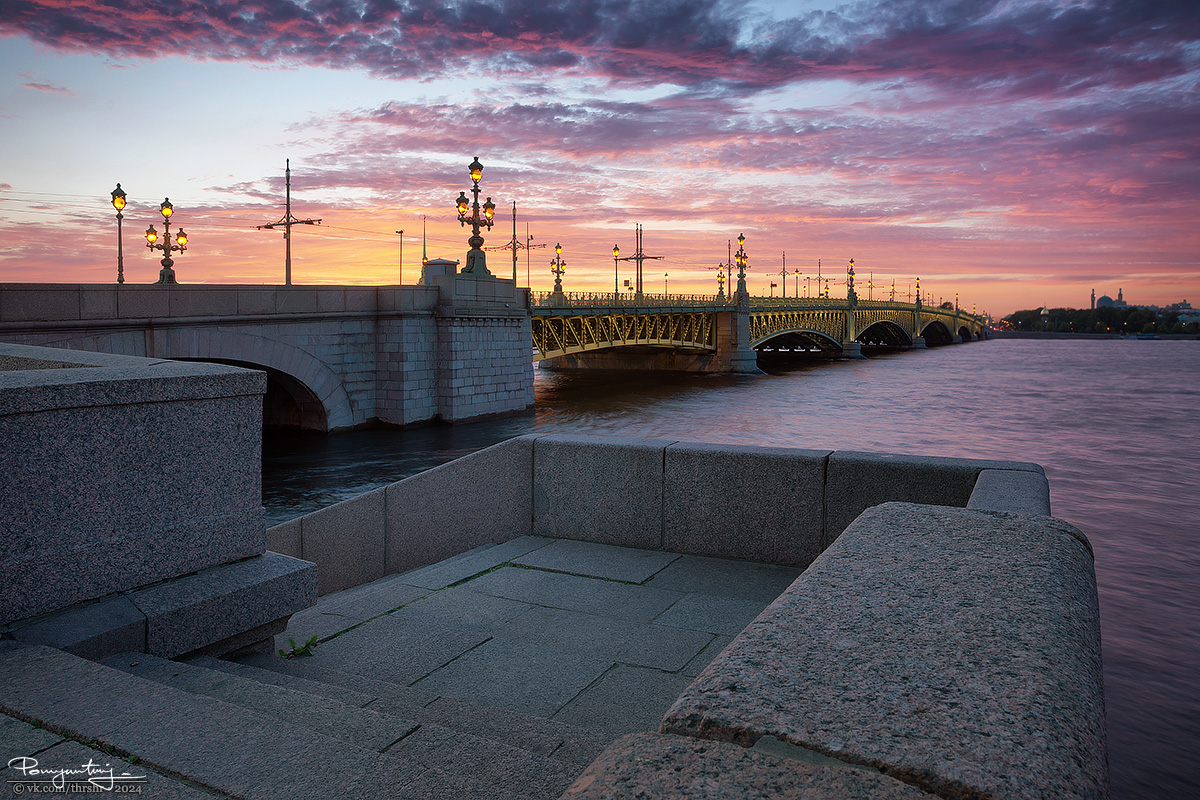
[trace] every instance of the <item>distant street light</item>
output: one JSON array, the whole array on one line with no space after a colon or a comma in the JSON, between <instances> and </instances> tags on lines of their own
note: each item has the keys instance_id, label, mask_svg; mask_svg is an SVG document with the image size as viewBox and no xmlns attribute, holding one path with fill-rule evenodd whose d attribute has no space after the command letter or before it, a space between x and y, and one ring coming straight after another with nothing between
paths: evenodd
<instances>
[{"instance_id":1,"label":"distant street light","mask_svg":"<svg viewBox=\"0 0 1200 800\"><path fill-rule=\"evenodd\" d=\"M119 182L111 194L111 201L113 206L116 210L116 217L118 224L118 276L117 280L118 284L124 284L123 267L122 234L122 211L126 205L126 194L122 189Z\"/></svg>"},{"instance_id":2,"label":"distant street light","mask_svg":"<svg viewBox=\"0 0 1200 800\"><path fill-rule=\"evenodd\" d=\"M718 273L717 277L718 283L718 299L723 300L724 298L724 290L723 290L725 279L724 269L725 265L721 263L718 268Z\"/></svg>"},{"instance_id":3,"label":"distant street light","mask_svg":"<svg viewBox=\"0 0 1200 800\"><path fill-rule=\"evenodd\" d=\"M148 248L152 250L161 250L164 254L161 263L162 267L157 284L177 284L171 254L176 251L181 253L186 250L186 246L188 239L186 232L181 228L176 232L175 243L171 243L170 228L170 220L173 213L173 206L169 203L169 198L165 198L159 208L164 220L164 227L163 242L157 242L158 234L153 225L150 225L145 234Z\"/></svg>"},{"instance_id":4,"label":"distant street light","mask_svg":"<svg viewBox=\"0 0 1200 800\"><path fill-rule=\"evenodd\" d=\"M664 273L664 295L668 294L667 293L667 289L668 273Z\"/></svg>"},{"instance_id":5,"label":"distant street light","mask_svg":"<svg viewBox=\"0 0 1200 800\"><path fill-rule=\"evenodd\" d=\"M614 244L613 250L614 264L614 301L616 301L619 295L619 263L620 259L619 254L620 253L618 245Z\"/></svg>"},{"instance_id":6,"label":"distant street light","mask_svg":"<svg viewBox=\"0 0 1200 800\"><path fill-rule=\"evenodd\" d=\"M553 301L555 305L565 301L562 287L561 278L565 271L566 262L561 257L562 248L561 244L555 244L555 259L550 260L551 271L555 276L555 284L553 292Z\"/></svg>"},{"instance_id":7,"label":"distant street light","mask_svg":"<svg viewBox=\"0 0 1200 800\"><path fill-rule=\"evenodd\" d=\"M735 262L738 268L738 281L737 291L740 297L748 294L745 279L745 271L748 265L748 257L744 249L745 238L743 234L739 234L738 240L739 244L739 249L735 255Z\"/></svg>"},{"instance_id":8,"label":"distant street light","mask_svg":"<svg viewBox=\"0 0 1200 800\"><path fill-rule=\"evenodd\" d=\"M473 201L468 200L464 192L460 192L456 202L460 226L471 223L473 232L468 242L471 246L466 259L466 264L462 270L462 274L491 275L486 266L484 253L481 248L484 240L480 233L481 226L491 229L496 206L488 196L482 207L482 218L480 213L481 209L478 198L480 192L479 185L482 174L483 166L476 157L468 167L470 176L473 182Z\"/></svg>"}]
</instances>

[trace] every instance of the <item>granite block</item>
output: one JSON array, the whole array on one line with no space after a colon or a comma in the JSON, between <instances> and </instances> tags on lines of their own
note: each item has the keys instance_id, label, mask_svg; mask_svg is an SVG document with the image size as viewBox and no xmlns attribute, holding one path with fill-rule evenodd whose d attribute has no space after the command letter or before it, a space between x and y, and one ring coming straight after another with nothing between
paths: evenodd
<instances>
[{"instance_id":1,"label":"granite block","mask_svg":"<svg viewBox=\"0 0 1200 800\"><path fill-rule=\"evenodd\" d=\"M498 639L491 639L431 673L413 685L419 690L436 692L501 708L545 717L549 717L602 675L611 665L610 661L548 649L529 643Z\"/></svg>"},{"instance_id":2,"label":"granite block","mask_svg":"<svg viewBox=\"0 0 1200 800\"><path fill-rule=\"evenodd\" d=\"M662 548L663 480L663 452L672 440L637 439L585 436L550 435L538 438L534 445L533 472L533 534L649 549Z\"/></svg>"},{"instance_id":3,"label":"granite block","mask_svg":"<svg viewBox=\"0 0 1200 800\"><path fill-rule=\"evenodd\" d=\"M1101 797L1108 795L1098 609L1092 556L1078 530L1052 518L890 502L867 511L780 597L715 658L664 717L662 731L749 744L766 735L844 761L872 766L944 798L996 796Z\"/></svg>"},{"instance_id":4,"label":"granite block","mask_svg":"<svg viewBox=\"0 0 1200 800\"><path fill-rule=\"evenodd\" d=\"M530 496L533 437L517 437L387 486L386 569L388 573L407 571L434 563L487 543L499 543L530 534L532 514Z\"/></svg>"},{"instance_id":5,"label":"granite block","mask_svg":"<svg viewBox=\"0 0 1200 800\"><path fill-rule=\"evenodd\" d=\"M693 556L685 556L675 561L648 582L647 587L686 593L694 593L755 601L765 606L781 594L802 573L800 568L745 561L726 560Z\"/></svg>"},{"instance_id":6,"label":"granite block","mask_svg":"<svg viewBox=\"0 0 1200 800\"><path fill-rule=\"evenodd\" d=\"M525 536L497 545L486 544L431 565L401 574L398 578L405 583L430 589L441 589L474 577L550 544L553 540L530 536Z\"/></svg>"},{"instance_id":7,"label":"granite block","mask_svg":"<svg viewBox=\"0 0 1200 800\"><path fill-rule=\"evenodd\" d=\"M267 550L297 558L302 558L302 529L301 518L296 518L280 524L267 528L266 533L266 544Z\"/></svg>"},{"instance_id":8,"label":"granite block","mask_svg":"<svg viewBox=\"0 0 1200 800\"><path fill-rule=\"evenodd\" d=\"M108 597L96 602L78 605L13 630L13 638L20 642L50 646L85 658L96 659L112 653L128 651L144 651L146 644L146 618L126 596L119 595Z\"/></svg>"},{"instance_id":9,"label":"granite block","mask_svg":"<svg viewBox=\"0 0 1200 800\"><path fill-rule=\"evenodd\" d=\"M74 286L47 284L7 284L0 294L0 321L7 322L45 321L52 320L74 320L80 318L80 294L81 286Z\"/></svg>"},{"instance_id":10,"label":"granite block","mask_svg":"<svg viewBox=\"0 0 1200 800\"><path fill-rule=\"evenodd\" d=\"M680 600L653 621L656 625L667 626L730 636L740 633L767 605L763 601L694 593L690 593Z\"/></svg>"},{"instance_id":11,"label":"granite block","mask_svg":"<svg viewBox=\"0 0 1200 800\"><path fill-rule=\"evenodd\" d=\"M118 318L133 319L166 317L170 316L170 297L171 289L165 287L149 286L122 286L117 296L118 304Z\"/></svg>"},{"instance_id":12,"label":"granite block","mask_svg":"<svg viewBox=\"0 0 1200 800\"><path fill-rule=\"evenodd\" d=\"M472 591L517 600L522 602L636 621L649 622L682 597L683 593L590 578L511 567L504 567L498 570L484 574L463 585Z\"/></svg>"},{"instance_id":13,"label":"granite block","mask_svg":"<svg viewBox=\"0 0 1200 800\"><path fill-rule=\"evenodd\" d=\"M826 461L831 451L689 443L675 443L666 449L664 475L663 549L676 552L806 566L820 553Z\"/></svg>"},{"instance_id":14,"label":"granite block","mask_svg":"<svg viewBox=\"0 0 1200 800\"><path fill-rule=\"evenodd\" d=\"M967 504L967 508L1049 516L1051 512L1049 484L1044 474L1029 471L988 469L980 472Z\"/></svg>"},{"instance_id":15,"label":"granite block","mask_svg":"<svg viewBox=\"0 0 1200 800\"><path fill-rule=\"evenodd\" d=\"M887 776L843 766L820 766L742 748L734 744L649 733L635 733L619 739L606 749L562 796L561 800L718 800L932 800L933 796Z\"/></svg>"},{"instance_id":16,"label":"granite block","mask_svg":"<svg viewBox=\"0 0 1200 800\"><path fill-rule=\"evenodd\" d=\"M266 385L262 373L211 364L189 364L71 351L68 358L90 366L72 370L0 371L0 505L0 582L13 590L0 596L0 625L264 551L260 482L261 395ZM58 357L66 351L0 344L0 352L23 357Z\"/></svg>"},{"instance_id":17,"label":"granite block","mask_svg":"<svg viewBox=\"0 0 1200 800\"><path fill-rule=\"evenodd\" d=\"M255 666L250 661L257 658L268 659L273 662L286 664L295 660L260 653L235 661L205 656L188 656L183 662L250 678L260 683L276 685L339 701L348 706L364 707L377 699L374 695L347 687L307 678L301 676Z\"/></svg>"},{"instance_id":18,"label":"granite block","mask_svg":"<svg viewBox=\"0 0 1200 800\"><path fill-rule=\"evenodd\" d=\"M515 559L514 563L552 571L639 584L644 582L679 557L677 553L615 546L567 539L550 541L547 545Z\"/></svg>"},{"instance_id":19,"label":"granite block","mask_svg":"<svg viewBox=\"0 0 1200 800\"><path fill-rule=\"evenodd\" d=\"M1016 470L1042 473L1042 467L1029 463L845 451L837 451L829 458L826 477L824 545L828 545L865 509L881 503L893 501L960 507L966 507L980 472L986 469Z\"/></svg>"},{"instance_id":20,"label":"granite block","mask_svg":"<svg viewBox=\"0 0 1200 800\"><path fill-rule=\"evenodd\" d=\"M164 583L129 593L130 600L147 618L147 652L168 658L180 655L289 615L300 609L310 607L316 600L316 568L312 563L269 552L261 556L209 569Z\"/></svg>"},{"instance_id":21,"label":"granite block","mask_svg":"<svg viewBox=\"0 0 1200 800\"><path fill-rule=\"evenodd\" d=\"M615 662L670 671L680 670L710 643L713 636L704 632L683 630L558 609L534 607L495 630L495 637L535 643L547 648L582 654Z\"/></svg>"},{"instance_id":22,"label":"granite block","mask_svg":"<svg viewBox=\"0 0 1200 800\"><path fill-rule=\"evenodd\" d=\"M371 582L385 575L385 489L376 489L301 517L302 558L317 565L319 596Z\"/></svg>"}]
</instances>

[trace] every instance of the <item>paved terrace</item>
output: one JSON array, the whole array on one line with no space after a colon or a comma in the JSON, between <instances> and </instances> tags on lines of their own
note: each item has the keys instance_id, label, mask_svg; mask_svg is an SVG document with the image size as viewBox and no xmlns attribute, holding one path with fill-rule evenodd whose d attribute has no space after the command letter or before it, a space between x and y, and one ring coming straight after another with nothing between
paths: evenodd
<instances>
[{"instance_id":1,"label":"paved terrace","mask_svg":"<svg viewBox=\"0 0 1200 800\"><path fill-rule=\"evenodd\" d=\"M0 751L36 757L44 767L77 767L90 757L148 777L147 796L188 798L219 796L256 798L354 796L354 788L385 776L385 796L399 798L556 799L611 741L627 733L656 731L665 712L715 655L799 575L799 568L529 536L481 547L437 564L322 597L316 606L296 614L275 643L282 648L319 637L311 658L256 654L231 662L199 656L175 662L140 653L69 663L46 651L41 670L79 670L72 736L143 757L144 763L131 764L8 716L0 716ZM0 652L0 683L28 682L31 661ZM188 721L177 740L159 728L166 714ZM131 709L111 706L113 694L143 700ZM10 698L4 700L35 719L50 716ZM108 698L89 707L86 690ZM5 781L19 776L9 767Z\"/></svg>"}]
</instances>

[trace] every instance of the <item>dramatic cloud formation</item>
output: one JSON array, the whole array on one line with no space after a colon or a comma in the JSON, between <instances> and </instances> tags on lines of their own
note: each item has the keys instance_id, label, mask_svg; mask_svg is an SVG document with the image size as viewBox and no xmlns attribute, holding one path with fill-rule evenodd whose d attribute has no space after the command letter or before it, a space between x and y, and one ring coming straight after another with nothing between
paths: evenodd
<instances>
[{"instance_id":1,"label":"dramatic cloud formation","mask_svg":"<svg viewBox=\"0 0 1200 800\"><path fill-rule=\"evenodd\" d=\"M313 270L332 280L389 280L393 229L378 216L412 220L425 214L438 249L462 248L448 207L464 180L462 165L476 153L486 162L485 189L549 235L570 240L575 288L603 288L611 276L611 240L641 220L673 255L681 290L708 290L713 275L697 269L724 260L727 239L744 228L759 247L761 270L786 249L789 263L805 270L823 256L842 267L848 257L882 274L909 279L918 272L994 299L997 311L1049 302L1081 305L1091 288L1139 287L1144 302L1169 302L1185 291L1200 296L1199 238L1194 225L1200 205L1200 9L1194 1L920 0L737 2L730 0L479 0L326 0L55 2L8 0L0 26L0 48L38 47L37 70L25 69L20 86L71 105L25 104L5 125L28 137L51 115L58 124L95 125L96 97L121 95L119 74L146 64L185 87L173 112L187 117L187 103L206 96L210 113L172 127L171 145L184 162L200 162L211 145L232 158L245 148L244 130L264 131L271 78L305 105L266 136L303 164L303 199L312 215L344 222L312 234ZM213 229L205 244L222 262L189 252L197 274L209 280L271 279L262 238L244 237L250 219L277 217L283 178L260 166L248 174L214 163L195 184L191 206ZM0 219L6 244L0 280L24 276L7 262L37 263L47 235L24 219ZM126 69L59 77L52 65L96 56ZM195 76L216 71L238 82L215 87ZM97 182L133 169L118 156ZM18 193L59 191L9 179ZM320 94L306 90L306 79L337 86ZM178 129L213 125L214 115L229 121L201 134ZM0 216L15 206L0 193Z\"/></svg>"}]
</instances>

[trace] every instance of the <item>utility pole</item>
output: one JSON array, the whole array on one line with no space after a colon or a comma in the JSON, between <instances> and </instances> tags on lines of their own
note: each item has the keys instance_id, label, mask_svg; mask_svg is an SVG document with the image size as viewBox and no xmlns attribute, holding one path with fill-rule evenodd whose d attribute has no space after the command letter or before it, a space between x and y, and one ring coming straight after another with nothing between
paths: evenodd
<instances>
[{"instance_id":1,"label":"utility pole","mask_svg":"<svg viewBox=\"0 0 1200 800\"><path fill-rule=\"evenodd\" d=\"M399 235L399 251L398 274L398 285L402 285L403 263L403 240L404 230L399 230L395 232Z\"/></svg>"},{"instance_id":2,"label":"utility pole","mask_svg":"<svg viewBox=\"0 0 1200 800\"><path fill-rule=\"evenodd\" d=\"M528 223L527 227L527 235L525 243L520 242L517 237L516 210L516 204L514 200L512 208L513 232L512 239L506 245L491 247L485 247L484 250L492 251L501 250L512 250L513 280L515 287L517 279L518 251L532 247L545 248L546 244L530 245L533 237L528 235ZM530 275L529 260L527 251L527 285L530 281Z\"/></svg>"},{"instance_id":3,"label":"utility pole","mask_svg":"<svg viewBox=\"0 0 1200 800\"><path fill-rule=\"evenodd\" d=\"M298 224L304 224L309 225L320 224L321 219L309 219L301 220L292 216L290 203L290 159L287 159L285 172L286 180L286 197L285 214L278 222L257 226L258 230L284 227L284 237L286 245L285 252L285 285L291 285L291 226Z\"/></svg>"}]
</instances>

